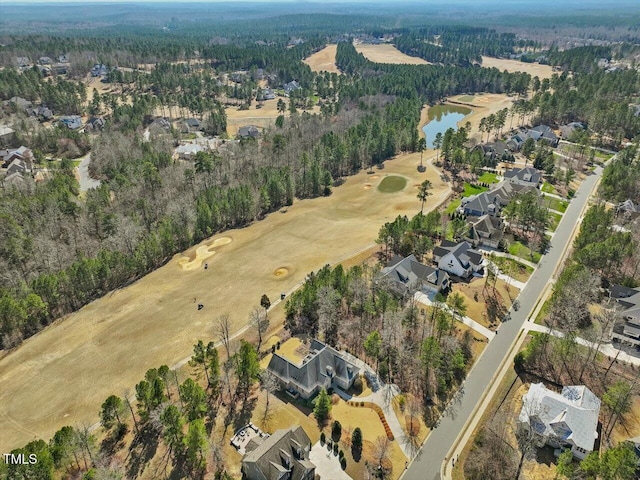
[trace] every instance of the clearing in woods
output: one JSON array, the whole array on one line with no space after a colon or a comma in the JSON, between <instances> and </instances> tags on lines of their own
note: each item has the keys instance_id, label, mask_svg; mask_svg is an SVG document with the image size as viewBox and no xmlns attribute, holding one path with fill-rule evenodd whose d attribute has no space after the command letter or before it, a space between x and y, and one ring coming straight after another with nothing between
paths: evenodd
<instances>
[{"instance_id":1,"label":"clearing in woods","mask_svg":"<svg viewBox=\"0 0 640 480\"><path fill-rule=\"evenodd\" d=\"M430 210L446 199L451 188L441 180L439 172L428 163L436 156L430 149L424 154L428 167L425 173L416 172L421 153L405 154L385 163L385 168L369 174L365 171L349 178L328 197L297 201L285 211L272 213L265 219L242 229L227 231L177 255L166 264L128 287L117 290L89 304L64 320L55 323L0 359L0 451L8 451L36 438L48 439L62 426L96 423L101 402L111 394L122 396L141 380L146 370L165 364L172 366L189 356L196 340L214 340L214 326L220 314L229 313L233 332L243 331L252 309L259 305L261 294L267 294L273 303L284 292L289 292L301 283L309 272L325 265L348 259L364 249L372 248L380 226L400 215L414 216L421 207L416 195L419 184L428 178L434 187L425 207ZM406 188L395 193L381 193L377 187L389 175L405 177L408 183ZM281 303L270 316L274 323L281 310ZM198 311L199 302L205 307Z\"/></svg>"},{"instance_id":2,"label":"clearing in woods","mask_svg":"<svg viewBox=\"0 0 640 480\"><path fill-rule=\"evenodd\" d=\"M380 44L376 45L368 44L356 44L355 47L358 52L363 54L370 61L378 63L397 64L403 64L426 65L430 63L423 59L418 57L413 57L405 54L398 50L394 45L388 44Z\"/></svg>"},{"instance_id":3,"label":"clearing in woods","mask_svg":"<svg viewBox=\"0 0 640 480\"><path fill-rule=\"evenodd\" d=\"M504 59L482 56L482 66L488 68L496 68L502 71L506 70L511 73L518 72L522 72L530 74L533 77L538 76L540 80L547 78L551 78L554 72L552 67L548 65L544 65L536 63L527 63L516 60Z\"/></svg>"},{"instance_id":4,"label":"clearing in woods","mask_svg":"<svg viewBox=\"0 0 640 480\"><path fill-rule=\"evenodd\" d=\"M326 71L334 73L341 73L336 64L335 60L337 49L337 44L328 44L326 47L303 60L314 72L321 72Z\"/></svg>"},{"instance_id":5,"label":"clearing in woods","mask_svg":"<svg viewBox=\"0 0 640 480\"><path fill-rule=\"evenodd\" d=\"M234 106L225 108L227 119L227 132L230 137L236 137L239 127L250 125L254 125L262 129L269 127L275 124L275 120L281 113L277 110L278 98L275 99L263 101L260 109L255 107L259 104L254 101L249 109L242 110ZM319 106L315 106L307 111L312 114L320 111ZM282 97L288 108L289 102L289 98ZM284 116L289 116L288 109Z\"/></svg>"}]
</instances>

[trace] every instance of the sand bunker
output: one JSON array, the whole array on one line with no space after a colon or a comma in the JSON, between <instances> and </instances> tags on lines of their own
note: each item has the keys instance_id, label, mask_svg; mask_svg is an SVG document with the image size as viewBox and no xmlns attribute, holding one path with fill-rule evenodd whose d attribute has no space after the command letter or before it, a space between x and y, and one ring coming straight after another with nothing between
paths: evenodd
<instances>
[{"instance_id":1,"label":"sand bunker","mask_svg":"<svg viewBox=\"0 0 640 480\"><path fill-rule=\"evenodd\" d=\"M364 189L367 190L371 188L372 186L372 185L367 183L367 184L364 185Z\"/></svg>"},{"instance_id":2,"label":"sand bunker","mask_svg":"<svg viewBox=\"0 0 640 480\"><path fill-rule=\"evenodd\" d=\"M220 246L227 245L232 242L232 238L230 237L220 237L212 242L210 245L212 246L210 247L216 247Z\"/></svg>"},{"instance_id":3,"label":"sand bunker","mask_svg":"<svg viewBox=\"0 0 640 480\"><path fill-rule=\"evenodd\" d=\"M184 270L193 270L202 267L206 260L207 260L214 256L216 252L215 248L226 245L232 242L232 238L228 237L221 237L217 239L200 246L193 250L186 252L184 256L178 260L178 265Z\"/></svg>"},{"instance_id":4,"label":"sand bunker","mask_svg":"<svg viewBox=\"0 0 640 480\"><path fill-rule=\"evenodd\" d=\"M287 278L293 273L291 268L287 267L278 267L273 273L274 277L275 277L279 280Z\"/></svg>"}]
</instances>

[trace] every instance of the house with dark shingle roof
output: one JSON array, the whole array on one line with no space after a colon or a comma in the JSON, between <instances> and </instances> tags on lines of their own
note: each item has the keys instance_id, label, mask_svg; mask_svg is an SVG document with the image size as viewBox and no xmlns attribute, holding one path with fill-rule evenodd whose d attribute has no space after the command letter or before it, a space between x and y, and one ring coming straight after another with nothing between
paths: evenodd
<instances>
[{"instance_id":1,"label":"house with dark shingle roof","mask_svg":"<svg viewBox=\"0 0 640 480\"><path fill-rule=\"evenodd\" d=\"M523 397L523 405L518 419L520 428L533 432L538 446L548 445L554 448L570 448L575 458L582 459L594 450L595 442L598 437L598 420L601 402L585 385L575 386L565 386L560 394L548 389L541 383L531 384L528 391Z\"/></svg>"},{"instance_id":2,"label":"house with dark shingle roof","mask_svg":"<svg viewBox=\"0 0 640 480\"><path fill-rule=\"evenodd\" d=\"M400 256L396 256L381 270L381 276L392 281L395 287L403 294L412 294L417 291L421 291L425 293L438 293L449 288L449 275L445 271L425 265L417 261L414 254L404 258Z\"/></svg>"},{"instance_id":3,"label":"house with dark shingle roof","mask_svg":"<svg viewBox=\"0 0 640 480\"><path fill-rule=\"evenodd\" d=\"M284 90L287 95L288 95L292 92L298 90L302 88L298 83L298 82L294 80L284 85Z\"/></svg>"},{"instance_id":4,"label":"house with dark shingle roof","mask_svg":"<svg viewBox=\"0 0 640 480\"><path fill-rule=\"evenodd\" d=\"M542 183L542 174L536 169L532 167L527 167L519 169L511 169L504 172L504 177L508 182L536 188Z\"/></svg>"},{"instance_id":5,"label":"house with dark shingle roof","mask_svg":"<svg viewBox=\"0 0 640 480\"><path fill-rule=\"evenodd\" d=\"M443 240L441 244L433 249L433 259L437 264L439 269L447 272L460 278L468 278L475 273L480 272L484 266L484 261L482 255L479 251L473 249L471 243L464 241L457 243Z\"/></svg>"},{"instance_id":6,"label":"house with dark shingle roof","mask_svg":"<svg viewBox=\"0 0 640 480\"><path fill-rule=\"evenodd\" d=\"M260 134L260 133L257 127L253 125L248 125L250 126L243 126L239 128L238 132L238 136L241 138L257 138Z\"/></svg>"},{"instance_id":7,"label":"house with dark shingle roof","mask_svg":"<svg viewBox=\"0 0 640 480\"><path fill-rule=\"evenodd\" d=\"M291 393L299 394L304 399L312 398L323 388L328 389L334 387L338 387L344 390L350 388L359 372L358 368L344 357L340 352L317 340L311 340L309 353L305 356L301 363L297 364L277 353L273 354L267 369L277 377L282 387Z\"/></svg>"},{"instance_id":8,"label":"house with dark shingle roof","mask_svg":"<svg viewBox=\"0 0 640 480\"><path fill-rule=\"evenodd\" d=\"M618 316L623 320L622 329L622 336L635 340L628 343L640 344L640 288L631 288L620 285L612 285L610 288L610 297L616 301L622 309L618 312Z\"/></svg>"},{"instance_id":9,"label":"house with dark shingle roof","mask_svg":"<svg viewBox=\"0 0 640 480\"><path fill-rule=\"evenodd\" d=\"M28 172L29 172L29 168L26 162L18 158L13 159L7 168L7 176L17 173L23 175Z\"/></svg>"},{"instance_id":10,"label":"house with dark shingle roof","mask_svg":"<svg viewBox=\"0 0 640 480\"><path fill-rule=\"evenodd\" d=\"M535 142L544 141L553 147L557 147L559 140L558 136L554 133L550 127L545 125L539 125L534 127L527 132L527 136L537 141Z\"/></svg>"},{"instance_id":11,"label":"house with dark shingle roof","mask_svg":"<svg viewBox=\"0 0 640 480\"><path fill-rule=\"evenodd\" d=\"M462 198L461 209L465 215L479 217L487 214L494 216L498 215L501 209L509 203L516 195L530 191L540 192L534 186L527 186L517 183L513 183L506 180L495 185L491 190L467 197Z\"/></svg>"},{"instance_id":12,"label":"house with dark shingle roof","mask_svg":"<svg viewBox=\"0 0 640 480\"><path fill-rule=\"evenodd\" d=\"M311 440L300 425L285 429L278 430L268 437L254 437L247 446L248 453L242 458L242 469L243 479L250 480L313 480L315 476L315 466L309 459L309 453L311 449Z\"/></svg>"},{"instance_id":13,"label":"house with dark shingle roof","mask_svg":"<svg viewBox=\"0 0 640 480\"><path fill-rule=\"evenodd\" d=\"M467 225L468 229L463 239L468 242L475 248L479 246L483 246L497 249L503 237L503 222L499 217L493 216L487 214L480 217L467 217Z\"/></svg>"}]
</instances>

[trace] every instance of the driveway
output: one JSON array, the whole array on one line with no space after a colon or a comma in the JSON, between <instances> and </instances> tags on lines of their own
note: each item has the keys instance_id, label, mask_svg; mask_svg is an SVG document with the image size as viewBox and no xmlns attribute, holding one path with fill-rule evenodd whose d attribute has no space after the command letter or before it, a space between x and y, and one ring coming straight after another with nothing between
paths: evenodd
<instances>
[{"instance_id":1,"label":"driveway","mask_svg":"<svg viewBox=\"0 0 640 480\"><path fill-rule=\"evenodd\" d=\"M91 155L89 152L82 160L77 168L78 174L78 179L81 193L93 188L97 188L100 184L100 181L94 179L89 176L88 168L90 161Z\"/></svg>"},{"instance_id":2,"label":"driveway","mask_svg":"<svg viewBox=\"0 0 640 480\"><path fill-rule=\"evenodd\" d=\"M316 467L316 474L319 475L322 480L352 480L351 477L344 472L341 467L338 456L328 451L326 445L323 446L320 442L313 445L309 454L309 459Z\"/></svg>"}]
</instances>

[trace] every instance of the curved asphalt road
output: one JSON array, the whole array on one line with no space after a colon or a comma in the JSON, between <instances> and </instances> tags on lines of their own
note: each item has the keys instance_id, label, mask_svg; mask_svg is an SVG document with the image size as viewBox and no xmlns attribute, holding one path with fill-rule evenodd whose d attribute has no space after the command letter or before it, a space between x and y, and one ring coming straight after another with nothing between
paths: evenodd
<instances>
[{"instance_id":1,"label":"curved asphalt road","mask_svg":"<svg viewBox=\"0 0 640 480\"><path fill-rule=\"evenodd\" d=\"M430 433L418 456L411 464L403 476L402 480L439 480L442 463L476 406L481 400L483 392L490 387L492 379L526 321L531 314L539 297L550 280L557 266L561 262L565 248L569 241L584 207L602 173L602 167L597 167L594 173L587 177L581 184L557 228L552 240L548 253L544 255L538 267L519 296L521 306L518 312L511 311L511 320L500 326L499 333L489 343L478 361L470 372L464 384L464 393L459 404L453 407L454 413L445 414L441 420L439 426Z\"/></svg>"}]
</instances>

